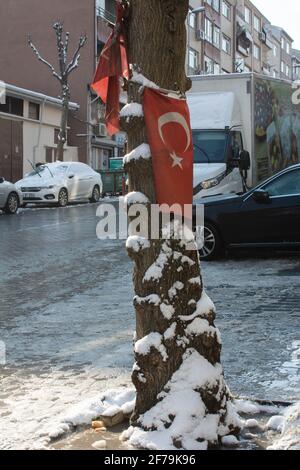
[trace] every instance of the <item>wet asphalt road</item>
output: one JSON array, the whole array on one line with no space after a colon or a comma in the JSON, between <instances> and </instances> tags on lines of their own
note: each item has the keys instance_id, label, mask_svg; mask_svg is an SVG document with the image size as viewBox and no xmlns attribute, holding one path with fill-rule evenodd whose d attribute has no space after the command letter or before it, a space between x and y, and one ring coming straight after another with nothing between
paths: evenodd
<instances>
[{"instance_id":1,"label":"wet asphalt road","mask_svg":"<svg viewBox=\"0 0 300 470\"><path fill-rule=\"evenodd\" d=\"M79 205L61 209L55 208L27 209L12 217L0 215L0 340L6 344L6 365L0 368L0 418L6 427L5 439L0 432L0 448L16 445L16 426L22 425L28 434L23 441L28 444L42 423L46 423L69 406L108 387L128 383L133 360L132 351L132 335L135 327L132 303L131 265L124 248L124 241L101 241L96 238L96 205ZM213 263L203 263L202 267L207 291L216 304L218 313L217 323L221 330L223 341L223 360L227 381L233 393L265 399L291 400L300 398L300 257L295 255L273 256L237 257Z\"/></svg>"}]
</instances>

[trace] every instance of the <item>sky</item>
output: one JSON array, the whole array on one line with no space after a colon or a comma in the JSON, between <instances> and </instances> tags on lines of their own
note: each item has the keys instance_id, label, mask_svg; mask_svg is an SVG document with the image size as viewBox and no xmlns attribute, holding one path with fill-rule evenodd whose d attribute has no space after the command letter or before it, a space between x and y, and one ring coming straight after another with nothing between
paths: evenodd
<instances>
[{"instance_id":1,"label":"sky","mask_svg":"<svg viewBox=\"0 0 300 470\"><path fill-rule=\"evenodd\" d=\"M299 0L252 0L252 2L274 25L283 27L290 36L294 39L294 43L293 48L300 49L300 26L299 22L300 16L300 4Z\"/></svg>"}]
</instances>

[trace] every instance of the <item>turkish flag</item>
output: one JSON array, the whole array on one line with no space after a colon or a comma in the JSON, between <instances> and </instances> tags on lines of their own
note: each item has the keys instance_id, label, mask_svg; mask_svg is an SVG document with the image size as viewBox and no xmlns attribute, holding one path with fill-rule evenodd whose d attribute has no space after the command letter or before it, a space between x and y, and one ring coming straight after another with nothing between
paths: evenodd
<instances>
[{"instance_id":1,"label":"turkish flag","mask_svg":"<svg viewBox=\"0 0 300 470\"><path fill-rule=\"evenodd\" d=\"M119 102L120 90L120 76L129 79L129 69L125 44L125 29L123 20L125 13L125 9L118 1L116 4L116 13L117 15L116 24L104 47L100 57L99 62L91 88L93 89L106 105L106 123L108 132L111 136L120 130L119 122L119 116L120 106Z\"/></svg>"},{"instance_id":2,"label":"turkish flag","mask_svg":"<svg viewBox=\"0 0 300 470\"><path fill-rule=\"evenodd\" d=\"M182 206L192 204L193 196L193 149L192 136L189 111L186 100L182 99L171 98L153 89L145 88L143 96L143 105L148 139L151 150L153 166L157 204L179 204Z\"/></svg>"}]
</instances>

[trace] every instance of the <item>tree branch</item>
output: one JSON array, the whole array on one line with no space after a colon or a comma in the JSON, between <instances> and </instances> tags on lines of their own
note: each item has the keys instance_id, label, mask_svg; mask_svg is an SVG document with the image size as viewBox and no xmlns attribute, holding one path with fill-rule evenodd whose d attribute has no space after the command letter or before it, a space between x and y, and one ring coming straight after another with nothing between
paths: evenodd
<instances>
[{"instance_id":1,"label":"tree branch","mask_svg":"<svg viewBox=\"0 0 300 470\"><path fill-rule=\"evenodd\" d=\"M48 61L43 58L34 44L32 43L31 38L29 35L28 39L28 43L31 48L37 57L39 61L40 61L46 65L51 69L53 76L59 80L60 82L62 81L62 77L56 72L54 68Z\"/></svg>"},{"instance_id":2,"label":"tree branch","mask_svg":"<svg viewBox=\"0 0 300 470\"><path fill-rule=\"evenodd\" d=\"M80 38L78 46L75 52L71 61L67 67L66 70L66 75L70 75L72 71L78 67L79 60L80 58L80 53L79 55L80 50L84 47L87 41L87 37L86 35L82 35Z\"/></svg>"}]
</instances>

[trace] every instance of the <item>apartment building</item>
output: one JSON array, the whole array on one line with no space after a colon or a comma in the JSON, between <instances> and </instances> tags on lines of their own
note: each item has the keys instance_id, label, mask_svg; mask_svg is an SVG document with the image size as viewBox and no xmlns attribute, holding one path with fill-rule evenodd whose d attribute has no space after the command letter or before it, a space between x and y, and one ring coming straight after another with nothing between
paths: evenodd
<instances>
[{"instance_id":1,"label":"apartment building","mask_svg":"<svg viewBox=\"0 0 300 470\"><path fill-rule=\"evenodd\" d=\"M279 67L278 71L279 71L278 77L282 79L288 80L292 80L292 50L293 40L283 28L276 26L272 25L268 25L267 28L271 34L273 38L275 38L280 45L278 53Z\"/></svg>"},{"instance_id":2,"label":"apartment building","mask_svg":"<svg viewBox=\"0 0 300 470\"><path fill-rule=\"evenodd\" d=\"M189 26L188 69L189 74L208 74L254 72L279 78L292 79L292 39L283 29L273 26L270 22L250 0L190 0ZM192 14L192 11L201 6L205 6L205 12Z\"/></svg>"},{"instance_id":3,"label":"apartment building","mask_svg":"<svg viewBox=\"0 0 300 470\"><path fill-rule=\"evenodd\" d=\"M75 50L80 34L87 33L88 41L81 53L79 68L72 73L71 80L71 100L79 104L79 108L71 110L69 118L68 146L78 149L78 160L92 165L97 169L105 169L109 167L109 159L123 152L124 139L123 135L110 139L107 135L104 123L105 109L100 100L92 94L89 87L94 75L99 55L111 31L107 23L114 23L115 17L115 0L63 0L54 0L42 3L38 0L27 0L23 2L16 0L0 0L0 42L8 46L2 48L0 56L0 80L13 86L56 98L61 94L59 82L51 75L51 71L39 61L27 44L27 36L30 34L41 53L51 64L57 64L56 38L52 28L53 23L59 19L63 21L65 30L70 32L70 41L69 46L70 54ZM49 156L45 150L43 156L39 153L39 161L45 161ZM34 159L35 155L31 153L26 155L26 159ZM0 140L0 152L4 149Z\"/></svg>"},{"instance_id":4,"label":"apartment building","mask_svg":"<svg viewBox=\"0 0 300 470\"><path fill-rule=\"evenodd\" d=\"M188 39L189 46L188 57L188 70L189 74L212 74L229 73L233 72L233 68L235 52L235 0L190 0L190 12L188 22L189 26ZM205 7L205 12L193 14L192 11L201 6Z\"/></svg>"},{"instance_id":5,"label":"apartment building","mask_svg":"<svg viewBox=\"0 0 300 470\"><path fill-rule=\"evenodd\" d=\"M300 79L300 50L294 49L292 49L292 70L293 76L292 78L293 82L295 80L299 81Z\"/></svg>"}]
</instances>

